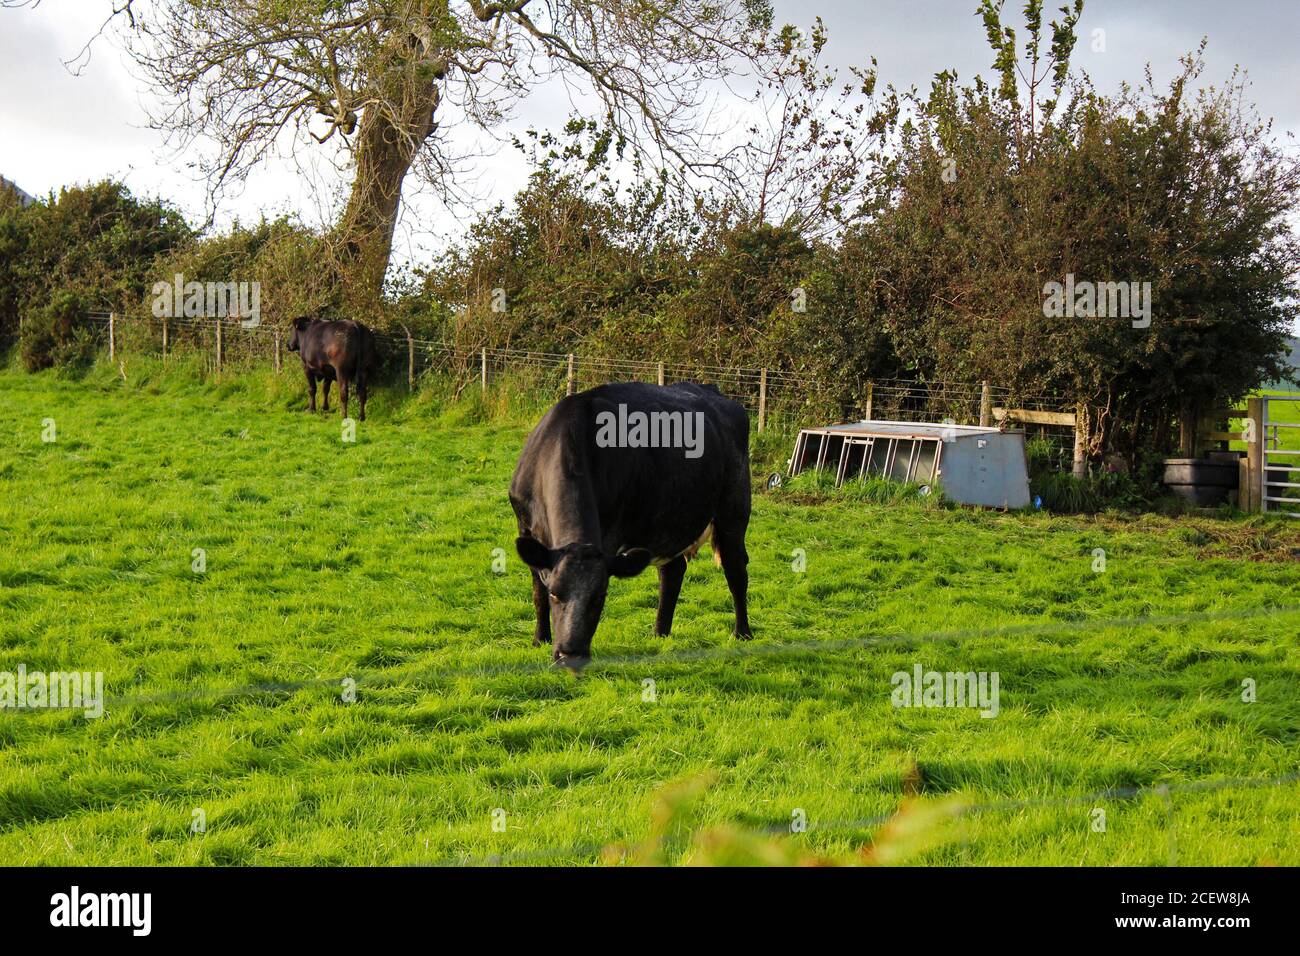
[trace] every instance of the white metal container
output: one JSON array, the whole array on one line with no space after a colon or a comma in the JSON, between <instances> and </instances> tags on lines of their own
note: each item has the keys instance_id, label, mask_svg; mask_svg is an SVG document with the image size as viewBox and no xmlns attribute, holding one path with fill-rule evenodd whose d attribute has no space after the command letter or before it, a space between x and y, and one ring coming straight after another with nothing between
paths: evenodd
<instances>
[{"instance_id":1,"label":"white metal container","mask_svg":"<svg viewBox=\"0 0 1300 956\"><path fill-rule=\"evenodd\" d=\"M809 468L834 469L837 487L845 481L874 476L923 484L938 484L948 498L959 503L999 508L1019 508L1029 506L1030 498L1023 431L949 424L884 421L865 421L801 430L788 470L792 477Z\"/></svg>"}]
</instances>

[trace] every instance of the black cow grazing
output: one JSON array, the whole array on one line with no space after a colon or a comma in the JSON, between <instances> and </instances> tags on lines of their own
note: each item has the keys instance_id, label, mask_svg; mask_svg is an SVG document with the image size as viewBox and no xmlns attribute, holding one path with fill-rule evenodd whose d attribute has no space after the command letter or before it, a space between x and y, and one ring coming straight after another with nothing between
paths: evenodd
<instances>
[{"instance_id":1,"label":"black cow grazing","mask_svg":"<svg viewBox=\"0 0 1300 956\"><path fill-rule=\"evenodd\" d=\"M579 668L589 660L591 643L603 608L610 576L630 578L654 563L660 572L656 634L669 634L687 563L709 536L734 600L736 637L748 640L746 531L751 508L747 413L712 386L684 383L663 387L636 382L601 386L560 400L528 436L508 493L518 521L517 552L531 569L536 622L534 645L550 641L554 621L553 657L558 663Z\"/></svg>"},{"instance_id":2,"label":"black cow grazing","mask_svg":"<svg viewBox=\"0 0 1300 956\"><path fill-rule=\"evenodd\" d=\"M308 410L316 412L316 389L318 379L324 383L324 411L328 411L330 381L338 380L342 417L348 418L349 384L355 384L360 404L359 420L364 422L369 380L377 360L376 338L369 328L356 321L329 321L303 316L293 320L288 350L300 352L309 390L310 402Z\"/></svg>"}]
</instances>

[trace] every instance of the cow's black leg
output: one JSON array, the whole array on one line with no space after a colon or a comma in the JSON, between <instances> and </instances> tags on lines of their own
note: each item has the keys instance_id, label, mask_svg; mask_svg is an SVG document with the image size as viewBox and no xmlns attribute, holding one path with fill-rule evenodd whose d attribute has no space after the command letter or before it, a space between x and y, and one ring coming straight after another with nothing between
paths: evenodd
<instances>
[{"instance_id":1,"label":"cow's black leg","mask_svg":"<svg viewBox=\"0 0 1300 956\"><path fill-rule=\"evenodd\" d=\"M536 571L532 571L532 580L533 596L536 618L535 631L533 646L540 646L544 643L552 643L549 610L549 593Z\"/></svg>"},{"instance_id":2,"label":"cow's black leg","mask_svg":"<svg viewBox=\"0 0 1300 956\"><path fill-rule=\"evenodd\" d=\"M306 376L309 392L309 402L308 411L315 412L317 408L316 398L317 390L317 377L311 372L307 370Z\"/></svg>"},{"instance_id":3,"label":"cow's black leg","mask_svg":"<svg viewBox=\"0 0 1300 956\"><path fill-rule=\"evenodd\" d=\"M738 639L746 640L752 637L747 614L748 556L744 543L744 532L725 532L715 524L714 539L724 572L733 600L735 611L735 635Z\"/></svg>"},{"instance_id":4,"label":"cow's black leg","mask_svg":"<svg viewBox=\"0 0 1300 956\"><path fill-rule=\"evenodd\" d=\"M360 406L359 417L359 421L366 421L366 413L365 411L368 394L368 384L364 372L357 375L356 384L356 391Z\"/></svg>"},{"instance_id":5,"label":"cow's black leg","mask_svg":"<svg viewBox=\"0 0 1300 956\"><path fill-rule=\"evenodd\" d=\"M656 636L668 636L671 631L674 614L687 566L687 559L683 556L679 556L659 568L659 599L655 625Z\"/></svg>"},{"instance_id":6,"label":"cow's black leg","mask_svg":"<svg viewBox=\"0 0 1300 956\"><path fill-rule=\"evenodd\" d=\"M327 377L323 379L323 411L328 412L329 410L329 397L330 387L332 379Z\"/></svg>"},{"instance_id":7,"label":"cow's black leg","mask_svg":"<svg viewBox=\"0 0 1300 956\"><path fill-rule=\"evenodd\" d=\"M349 382L347 378L340 376L338 380L342 418L346 420L348 416Z\"/></svg>"}]
</instances>

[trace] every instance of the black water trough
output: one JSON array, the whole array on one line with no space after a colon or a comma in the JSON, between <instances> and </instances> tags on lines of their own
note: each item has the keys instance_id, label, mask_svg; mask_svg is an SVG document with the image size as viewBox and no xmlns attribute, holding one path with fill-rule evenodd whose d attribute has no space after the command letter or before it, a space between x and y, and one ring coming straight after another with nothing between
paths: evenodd
<instances>
[{"instance_id":1,"label":"black water trough","mask_svg":"<svg viewBox=\"0 0 1300 956\"><path fill-rule=\"evenodd\" d=\"M1198 506L1215 506L1227 500L1230 492L1237 490L1240 478L1239 456L1231 452L1230 456L1197 459L1189 458L1169 458L1164 460L1164 471L1163 482L1173 494Z\"/></svg>"}]
</instances>

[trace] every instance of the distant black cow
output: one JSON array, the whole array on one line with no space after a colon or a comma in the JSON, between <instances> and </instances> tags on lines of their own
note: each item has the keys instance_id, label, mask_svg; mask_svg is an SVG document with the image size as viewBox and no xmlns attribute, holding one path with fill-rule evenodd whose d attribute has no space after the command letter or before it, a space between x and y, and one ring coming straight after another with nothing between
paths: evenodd
<instances>
[{"instance_id":1,"label":"distant black cow","mask_svg":"<svg viewBox=\"0 0 1300 956\"><path fill-rule=\"evenodd\" d=\"M684 382L666 387L637 383L604 385L560 400L528 436L508 493L518 521L517 552L532 571L536 623L534 645L552 641L555 661L577 667L587 661L611 576L630 578L653 562L660 572L656 634L669 634L687 563L710 535L734 600L736 637L751 637L747 614L747 554L744 541L751 508L747 413L713 387Z\"/></svg>"},{"instance_id":2,"label":"distant black cow","mask_svg":"<svg viewBox=\"0 0 1300 956\"><path fill-rule=\"evenodd\" d=\"M354 383L360 403L359 420L364 421L369 381L377 360L375 336L369 328L355 321L327 321L304 316L293 320L288 350L300 352L308 385L310 398L309 411L316 411L316 388L318 379L324 382L324 410L328 411L330 381L338 380L342 417L348 418L349 385Z\"/></svg>"}]
</instances>

